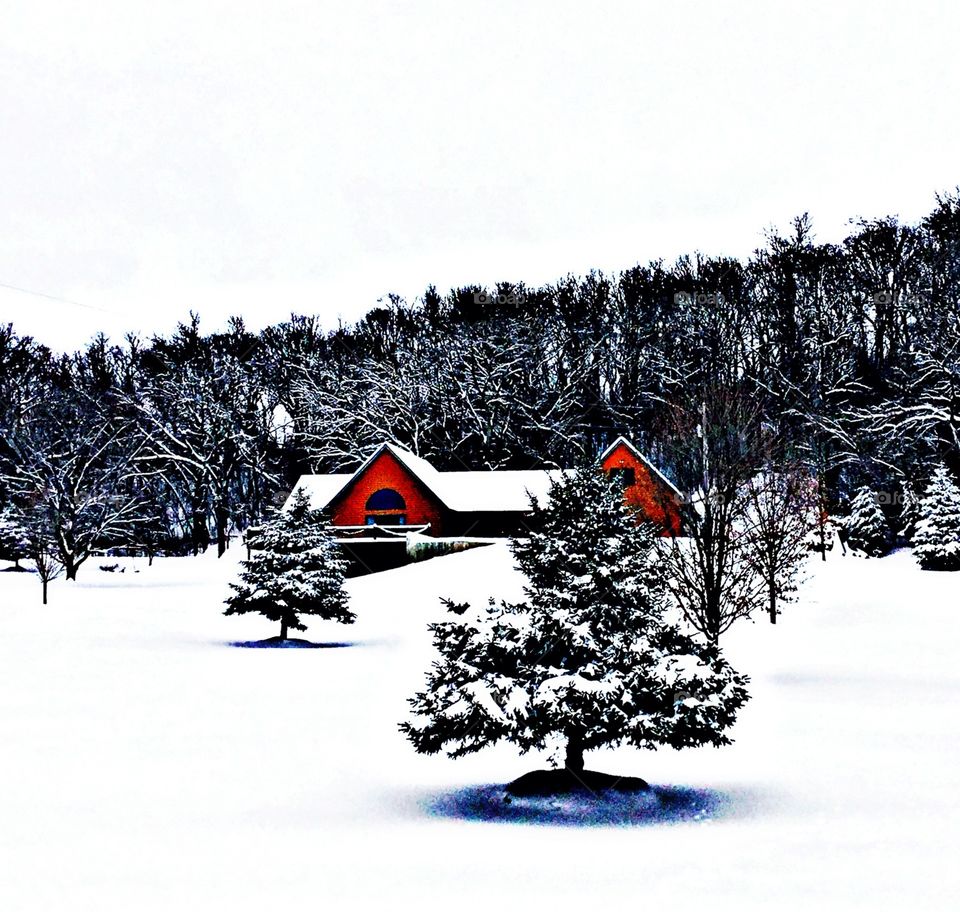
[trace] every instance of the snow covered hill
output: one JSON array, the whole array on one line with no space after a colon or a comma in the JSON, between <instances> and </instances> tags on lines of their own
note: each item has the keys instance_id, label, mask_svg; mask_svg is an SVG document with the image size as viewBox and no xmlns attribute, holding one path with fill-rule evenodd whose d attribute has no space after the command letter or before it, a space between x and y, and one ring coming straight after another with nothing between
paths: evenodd
<instances>
[{"instance_id":1,"label":"snow covered hill","mask_svg":"<svg viewBox=\"0 0 960 912\"><path fill-rule=\"evenodd\" d=\"M587 766L705 791L715 798L702 820L623 827L563 827L483 822L436 812L457 790L509 780L541 764L502 746L460 761L416 755L395 728L431 657L426 624L443 613L437 597L514 596L520 587L505 547L492 546L350 581L356 625L311 624L306 637L341 646L314 650L248 650L229 645L277 632L259 617L224 618L222 604L239 555L119 562L126 572L102 573L92 560L75 584L56 581L48 608L41 607L38 582L28 574L0 573L0 732L0 909L358 909L366 900L400 908L537 908L561 898L571 907L669 909L948 909L958 894L960 700L960 574L920 572L906 551L878 561L830 556L775 628L762 620L735 628L724 641L730 661L753 678L752 697L733 732L737 744L722 750L590 753Z\"/></svg>"}]
</instances>

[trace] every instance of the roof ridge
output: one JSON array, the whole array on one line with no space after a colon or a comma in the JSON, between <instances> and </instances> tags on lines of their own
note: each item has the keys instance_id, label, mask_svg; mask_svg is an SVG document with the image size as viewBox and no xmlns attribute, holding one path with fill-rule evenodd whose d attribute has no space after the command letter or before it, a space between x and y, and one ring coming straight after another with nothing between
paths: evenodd
<instances>
[{"instance_id":1,"label":"roof ridge","mask_svg":"<svg viewBox=\"0 0 960 912\"><path fill-rule=\"evenodd\" d=\"M602 462L621 443L629 448L635 456L639 459L659 478L677 494L683 496L679 489L630 439L621 434L608 446L602 451L598 458L598 462Z\"/></svg>"}]
</instances>

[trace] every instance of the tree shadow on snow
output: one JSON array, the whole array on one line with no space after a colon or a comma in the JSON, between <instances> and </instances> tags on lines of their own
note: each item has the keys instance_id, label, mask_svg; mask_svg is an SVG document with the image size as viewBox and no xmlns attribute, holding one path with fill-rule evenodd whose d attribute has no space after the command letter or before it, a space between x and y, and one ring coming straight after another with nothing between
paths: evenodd
<instances>
[{"instance_id":1,"label":"tree shadow on snow","mask_svg":"<svg viewBox=\"0 0 960 912\"><path fill-rule=\"evenodd\" d=\"M352 642L314 642L302 639L294 638L281 639L280 637L272 637L263 640L245 641L237 641L229 643L232 647L255 649L316 649L349 648L359 644Z\"/></svg>"},{"instance_id":2,"label":"tree shadow on snow","mask_svg":"<svg viewBox=\"0 0 960 912\"><path fill-rule=\"evenodd\" d=\"M583 792L547 797L517 797L507 794L503 785L484 785L462 789L428 798L422 805L432 816L484 822L583 827L600 826L645 826L702 822L743 816L749 811L747 796L710 789L699 789L671 786L651 786L649 790L635 793L603 792L594 794Z\"/></svg>"}]
</instances>

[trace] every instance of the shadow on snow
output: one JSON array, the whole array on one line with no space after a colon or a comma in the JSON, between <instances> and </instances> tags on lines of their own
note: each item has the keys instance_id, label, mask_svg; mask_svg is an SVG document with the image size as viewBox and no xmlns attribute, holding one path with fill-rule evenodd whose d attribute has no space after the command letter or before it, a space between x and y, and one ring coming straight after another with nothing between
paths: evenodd
<instances>
[{"instance_id":1,"label":"shadow on snow","mask_svg":"<svg viewBox=\"0 0 960 912\"><path fill-rule=\"evenodd\" d=\"M549 797L518 797L507 795L504 785L485 785L466 788L428 798L421 804L431 816L485 822L572 826L643 826L702 822L742 816L749 810L745 797L710 789L699 789L671 786L653 786L647 791L635 793L606 792L593 794L583 792Z\"/></svg>"},{"instance_id":2,"label":"shadow on snow","mask_svg":"<svg viewBox=\"0 0 960 912\"><path fill-rule=\"evenodd\" d=\"M323 642L319 643L297 638L288 638L272 637L263 640L245 641L237 641L229 643L232 647L255 649L312 649L345 648L352 647L358 644L351 642Z\"/></svg>"}]
</instances>

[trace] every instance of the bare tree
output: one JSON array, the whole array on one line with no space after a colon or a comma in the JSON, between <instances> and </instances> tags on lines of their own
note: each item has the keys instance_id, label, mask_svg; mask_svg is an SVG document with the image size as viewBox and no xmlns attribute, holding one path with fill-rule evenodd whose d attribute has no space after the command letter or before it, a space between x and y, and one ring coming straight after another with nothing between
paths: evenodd
<instances>
[{"instance_id":1,"label":"bare tree","mask_svg":"<svg viewBox=\"0 0 960 912\"><path fill-rule=\"evenodd\" d=\"M736 531L731 521L733 512L722 505L719 498L714 497L711 505L699 504L700 519L687 523L687 537L672 537L664 547L669 592L691 625L713 645L718 645L720 635L728 630L736 620L750 616L763 605L762 579L751 564L742 534Z\"/></svg>"},{"instance_id":2,"label":"bare tree","mask_svg":"<svg viewBox=\"0 0 960 912\"><path fill-rule=\"evenodd\" d=\"M265 489L274 479L266 464L265 451L271 432L271 410L259 387L235 360L220 357L205 371L189 366L155 380L140 401L129 403L138 410L145 440L137 461L140 473L161 479L176 500L180 512L190 527L194 554L206 547L209 539L208 519L212 515L219 556L226 551L230 525L241 514L240 501L241 490L246 504L243 514L256 521L265 506Z\"/></svg>"},{"instance_id":3,"label":"bare tree","mask_svg":"<svg viewBox=\"0 0 960 912\"><path fill-rule=\"evenodd\" d=\"M57 544L51 535L46 516L42 510L23 511L15 508L10 511L16 518L18 526L22 531L25 556L33 563L42 585L42 605L48 605L48 588L50 582L62 575L64 567Z\"/></svg>"},{"instance_id":4,"label":"bare tree","mask_svg":"<svg viewBox=\"0 0 960 912\"><path fill-rule=\"evenodd\" d=\"M712 644L739 618L750 616L763 602L762 582L750 561L743 529L748 503L743 490L755 464L759 415L755 403L740 390L718 383L703 391L696 428L691 429L693 409L676 410L676 431L681 448L682 465L692 494L683 511L685 537L673 536L664 547L669 590L690 624Z\"/></svg>"},{"instance_id":5,"label":"bare tree","mask_svg":"<svg viewBox=\"0 0 960 912\"><path fill-rule=\"evenodd\" d=\"M138 446L130 424L104 412L89 397L80 396L64 408L64 402L38 404L8 443L12 456L7 459L2 478L17 502L27 505L35 515L42 515L45 529L54 543L68 580L75 580L79 568L87 559L93 549L106 539L126 537L142 511L143 504L132 491L130 483L136 473L134 467Z\"/></svg>"},{"instance_id":6,"label":"bare tree","mask_svg":"<svg viewBox=\"0 0 960 912\"><path fill-rule=\"evenodd\" d=\"M438 345L428 340L394 361L377 361L369 357L353 364L305 363L294 385L294 399L302 412L293 418L315 468L341 469L354 463L357 453L385 440L398 442L420 455L455 464L462 459L472 467L503 468L534 451L541 454L541 461L566 463L573 456L582 455L583 378L591 367L587 359L565 362L563 371L555 370L522 328L512 327L497 333L460 326Z\"/></svg>"},{"instance_id":7,"label":"bare tree","mask_svg":"<svg viewBox=\"0 0 960 912\"><path fill-rule=\"evenodd\" d=\"M746 560L763 582L767 598L769 621L775 625L778 612L778 602L793 601L800 581L801 568L808 555L807 539L815 524L814 518L819 506L815 480L802 470L790 468L779 471L767 466L763 471L749 480L743 491L746 502L744 529L744 549Z\"/></svg>"}]
</instances>

